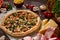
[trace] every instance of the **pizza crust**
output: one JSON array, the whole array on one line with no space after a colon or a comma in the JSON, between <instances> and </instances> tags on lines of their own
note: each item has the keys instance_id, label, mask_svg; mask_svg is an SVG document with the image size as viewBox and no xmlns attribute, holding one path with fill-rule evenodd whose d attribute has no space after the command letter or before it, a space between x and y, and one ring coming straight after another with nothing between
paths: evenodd
<instances>
[{"instance_id":1,"label":"pizza crust","mask_svg":"<svg viewBox=\"0 0 60 40\"><path fill-rule=\"evenodd\" d=\"M18 10L15 12L24 11L22 12L26 11L38 16L37 21L38 19L38 21L35 26L28 30L29 31L23 32L13 33L13 32L8 30L8 29L5 28L5 26L2 26L5 20L8 16L12 14L12 13L9 14L3 18L0 28L4 30L6 33L12 36L17 37L25 36L33 32L39 28L41 24L41 20L39 16L35 13L31 11L27 10ZM13 11L13 13L14 13L14 12Z\"/></svg>"}]
</instances>

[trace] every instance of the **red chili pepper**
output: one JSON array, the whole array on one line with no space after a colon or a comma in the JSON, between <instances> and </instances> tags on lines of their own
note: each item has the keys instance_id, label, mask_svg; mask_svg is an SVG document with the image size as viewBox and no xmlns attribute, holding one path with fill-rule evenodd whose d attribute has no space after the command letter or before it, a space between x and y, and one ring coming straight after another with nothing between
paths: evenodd
<instances>
[{"instance_id":1,"label":"red chili pepper","mask_svg":"<svg viewBox=\"0 0 60 40\"><path fill-rule=\"evenodd\" d=\"M2 0L0 0L0 9L4 1Z\"/></svg>"}]
</instances>

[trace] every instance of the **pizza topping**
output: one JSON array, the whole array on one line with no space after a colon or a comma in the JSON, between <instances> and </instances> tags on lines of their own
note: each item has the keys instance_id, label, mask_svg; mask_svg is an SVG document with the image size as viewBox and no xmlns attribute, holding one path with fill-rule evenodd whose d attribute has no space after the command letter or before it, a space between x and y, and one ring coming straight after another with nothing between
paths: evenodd
<instances>
[{"instance_id":1,"label":"pizza topping","mask_svg":"<svg viewBox=\"0 0 60 40\"><path fill-rule=\"evenodd\" d=\"M14 32L20 32L20 29L18 25L14 30Z\"/></svg>"},{"instance_id":2,"label":"pizza topping","mask_svg":"<svg viewBox=\"0 0 60 40\"><path fill-rule=\"evenodd\" d=\"M8 17L4 23L4 26L6 26L6 28L13 32L18 32L23 31L24 32L28 30L34 26L35 25L36 25L37 20L37 16L35 16L32 14L28 12L16 12L12 14L8 16ZM9 26L9 24L10 24L10 25Z\"/></svg>"},{"instance_id":3,"label":"pizza topping","mask_svg":"<svg viewBox=\"0 0 60 40\"><path fill-rule=\"evenodd\" d=\"M26 31L29 29L26 27L22 27L21 31L22 29L24 33Z\"/></svg>"},{"instance_id":4,"label":"pizza topping","mask_svg":"<svg viewBox=\"0 0 60 40\"><path fill-rule=\"evenodd\" d=\"M55 31L56 31L57 27L51 27L47 29L44 34L39 33L36 35L32 37L33 36L26 36L20 40L60 40L60 38L55 37L57 36L52 37L50 36L54 35Z\"/></svg>"}]
</instances>

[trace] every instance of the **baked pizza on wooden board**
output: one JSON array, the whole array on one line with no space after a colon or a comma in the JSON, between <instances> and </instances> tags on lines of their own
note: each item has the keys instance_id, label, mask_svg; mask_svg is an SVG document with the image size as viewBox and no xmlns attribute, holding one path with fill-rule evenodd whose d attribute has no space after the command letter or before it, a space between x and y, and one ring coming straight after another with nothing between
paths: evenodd
<instances>
[{"instance_id":1,"label":"baked pizza on wooden board","mask_svg":"<svg viewBox=\"0 0 60 40\"><path fill-rule=\"evenodd\" d=\"M41 23L40 17L35 13L31 11L27 10L18 10L18 11L11 13L4 17L2 21L1 26L0 28L4 30L4 31L10 35L15 37L24 36L33 32L39 28Z\"/></svg>"}]
</instances>

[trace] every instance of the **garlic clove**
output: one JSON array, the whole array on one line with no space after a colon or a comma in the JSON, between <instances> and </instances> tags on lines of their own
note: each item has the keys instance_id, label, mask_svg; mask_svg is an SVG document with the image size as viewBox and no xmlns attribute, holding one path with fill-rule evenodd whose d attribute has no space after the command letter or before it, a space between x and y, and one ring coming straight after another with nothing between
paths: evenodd
<instances>
[{"instance_id":1,"label":"garlic clove","mask_svg":"<svg viewBox=\"0 0 60 40\"><path fill-rule=\"evenodd\" d=\"M46 10L47 8L47 6L43 5L41 5L40 8L42 10Z\"/></svg>"}]
</instances>

